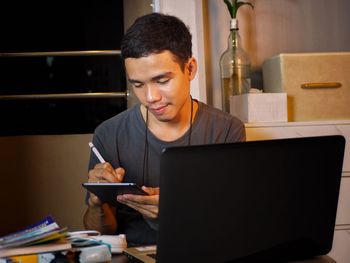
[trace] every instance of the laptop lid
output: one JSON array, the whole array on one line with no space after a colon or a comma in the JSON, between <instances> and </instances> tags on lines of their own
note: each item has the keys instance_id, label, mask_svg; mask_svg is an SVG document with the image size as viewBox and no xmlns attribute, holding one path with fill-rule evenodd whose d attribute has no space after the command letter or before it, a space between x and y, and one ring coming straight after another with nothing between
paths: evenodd
<instances>
[{"instance_id":1,"label":"laptop lid","mask_svg":"<svg viewBox=\"0 0 350 263\"><path fill-rule=\"evenodd\" d=\"M260 262L299 259L328 253L332 245L343 159L345 140L343 136L324 136L318 137L283 139L263 141L167 148L161 155L161 165L159 225L157 248L157 262Z\"/></svg>"}]
</instances>

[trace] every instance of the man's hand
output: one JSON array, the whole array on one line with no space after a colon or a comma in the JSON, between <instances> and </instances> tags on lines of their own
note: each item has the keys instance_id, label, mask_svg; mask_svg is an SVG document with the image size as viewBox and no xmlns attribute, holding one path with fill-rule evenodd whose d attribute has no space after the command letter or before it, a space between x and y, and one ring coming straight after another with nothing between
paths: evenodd
<instances>
[{"instance_id":1,"label":"man's hand","mask_svg":"<svg viewBox=\"0 0 350 263\"><path fill-rule=\"evenodd\" d=\"M136 195L130 194L118 195L117 197L117 201L126 205L136 210L142 214L146 217L154 219L158 217L159 205L159 198L160 188L155 188L147 187L143 186L142 189L148 193L150 195Z\"/></svg>"},{"instance_id":2,"label":"man's hand","mask_svg":"<svg viewBox=\"0 0 350 263\"><path fill-rule=\"evenodd\" d=\"M113 168L111 164L106 162L106 163L97 163L93 169L89 171L88 178L88 182L96 183L97 182L103 182L118 183L122 182L124 177L125 171L124 169L120 167L116 169Z\"/></svg>"},{"instance_id":3,"label":"man's hand","mask_svg":"<svg viewBox=\"0 0 350 263\"><path fill-rule=\"evenodd\" d=\"M125 170L124 169L120 167L116 169L115 169L110 165L112 164L106 162L106 163L97 163L93 169L89 171L88 178L88 182L94 183L99 182L103 182L118 183L122 182L125 174ZM101 202L97 196L91 193L90 192L89 205L92 206L101 206Z\"/></svg>"}]
</instances>

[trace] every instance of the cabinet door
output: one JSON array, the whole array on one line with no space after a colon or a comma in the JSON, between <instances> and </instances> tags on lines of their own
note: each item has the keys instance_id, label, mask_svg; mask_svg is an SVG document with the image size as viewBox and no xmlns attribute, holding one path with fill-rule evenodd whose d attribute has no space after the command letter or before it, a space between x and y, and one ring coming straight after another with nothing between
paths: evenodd
<instances>
[{"instance_id":1,"label":"cabinet door","mask_svg":"<svg viewBox=\"0 0 350 263\"><path fill-rule=\"evenodd\" d=\"M338 205L337 214L336 225L342 228L345 228L350 229L350 200L349 196L350 190L350 177L347 177L343 176L342 179L340 189Z\"/></svg>"},{"instance_id":2,"label":"cabinet door","mask_svg":"<svg viewBox=\"0 0 350 263\"><path fill-rule=\"evenodd\" d=\"M350 241L350 230L336 230L334 233L333 245L332 249L328 255L334 259L337 263L349 263L350 261L350 245L349 247Z\"/></svg>"},{"instance_id":3,"label":"cabinet door","mask_svg":"<svg viewBox=\"0 0 350 263\"><path fill-rule=\"evenodd\" d=\"M350 125L289 125L284 126L269 126L247 127L246 129L247 141L264 140L279 139L283 138L306 137L316 136L335 135L343 135L346 139L347 143L346 143L344 159L343 168L343 172L350 172Z\"/></svg>"},{"instance_id":4,"label":"cabinet door","mask_svg":"<svg viewBox=\"0 0 350 263\"><path fill-rule=\"evenodd\" d=\"M247 139L248 141L265 140L277 139L286 138L300 137L301 136L292 129L287 128L289 127L285 127L281 126L283 127L257 127L249 128L251 127L246 128L246 133Z\"/></svg>"},{"instance_id":5,"label":"cabinet door","mask_svg":"<svg viewBox=\"0 0 350 263\"><path fill-rule=\"evenodd\" d=\"M349 196L350 190L350 125L345 124L343 125L300 125L296 124L294 125L289 123L284 126L268 126L246 127L247 141L277 139L299 137L319 136L330 135L343 135L346 139L347 143L346 144L343 168L343 174L339 197L336 224L336 229L334 235L333 247L329 254L338 263L350 263L350 257L350 200Z\"/></svg>"},{"instance_id":6,"label":"cabinet door","mask_svg":"<svg viewBox=\"0 0 350 263\"><path fill-rule=\"evenodd\" d=\"M343 134L335 125L309 125L301 126L295 125L295 126L292 125L288 126L275 126L267 127L269 126L263 127L246 127L247 139L249 141L259 140L276 139L283 138L304 137L313 136L334 135Z\"/></svg>"},{"instance_id":7,"label":"cabinet door","mask_svg":"<svg viewBox=\"0 0 350 263\"><path fill-rule=\"evenodd\" d=\"M337 125L336 127L346 139L345 155L344 158L343 171L347 173L350 173L350 125ZM350 176L350 174L347 175Z\"/></svg>"}]
</instances>

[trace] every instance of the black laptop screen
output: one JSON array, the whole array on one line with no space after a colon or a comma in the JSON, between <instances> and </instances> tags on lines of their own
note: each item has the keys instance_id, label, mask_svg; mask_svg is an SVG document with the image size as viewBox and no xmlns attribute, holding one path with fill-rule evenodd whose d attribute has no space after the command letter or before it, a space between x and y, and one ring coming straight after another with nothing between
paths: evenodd
<instances>
[{"instance_id":1,"label":"black laptop screen","mask_svg":"<svg viewBox=\"0 0 350 263\"><path fill-rule=\"evenodd\" d=\"M179 147L166 149L161 157L160 204L157 262L261 262L297 259L326 254L330 251L332 244L342 168L345 139L341 136L324 136L320 137L299 138L225 144Z\"/></svg>"}]
</instances>

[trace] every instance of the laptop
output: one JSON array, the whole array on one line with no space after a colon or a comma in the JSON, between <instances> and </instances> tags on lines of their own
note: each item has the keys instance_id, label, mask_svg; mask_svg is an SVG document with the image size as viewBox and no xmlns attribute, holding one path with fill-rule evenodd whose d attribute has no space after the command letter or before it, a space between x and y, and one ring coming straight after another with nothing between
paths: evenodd
<instances>
[{"instance_id":1,"label":"laptop","mask_svg":"<svg viewBox=\"0 0 350 263\"><path fill-rule=\"evenodd\" d=\"M155 247L129 248L124 252L131 258L137 258L138 262L156 262L161 263L186 262L284 262L308 258L326 254L331 250L333 238L341 176L345 143L344 137L338 135L315 137L281 139L273 140L166 148L162 154L160 167L161 171L160 187L159 226L156 252Z\"/></svg>"}]
</instances>

